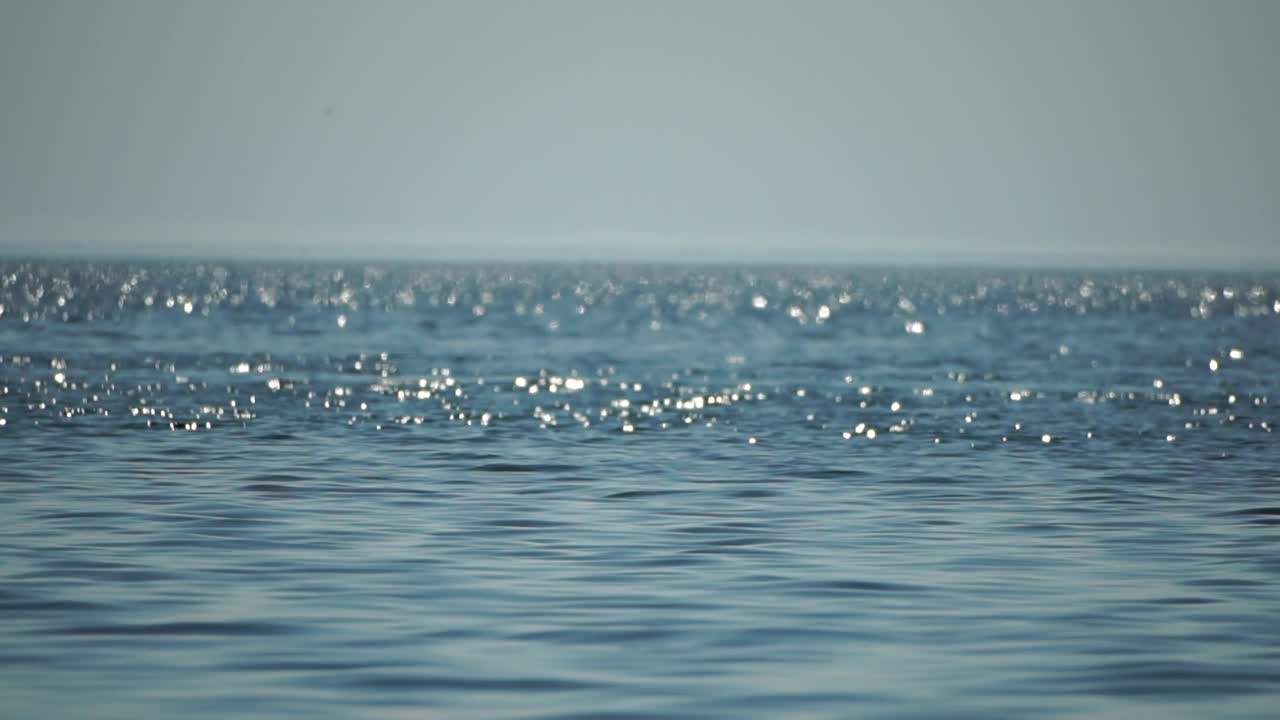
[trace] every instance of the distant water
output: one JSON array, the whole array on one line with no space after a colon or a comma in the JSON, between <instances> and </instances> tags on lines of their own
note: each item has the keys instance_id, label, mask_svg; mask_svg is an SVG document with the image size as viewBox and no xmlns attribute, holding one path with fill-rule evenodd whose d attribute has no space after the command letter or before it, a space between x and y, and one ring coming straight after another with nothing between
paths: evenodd
<instances>
[{"instance_id":1,"label":"distant water","mask_svg":"<svg viewBox=\"0 0 1280 720\"><path fill-rule=\"evenodd\" d=\"M0 715L6 718L349 717L717 718L1274 717L1280 705L1280 350L1280 275L638 267L1 263L0 281Z\"/></svg>"}]
</instances>

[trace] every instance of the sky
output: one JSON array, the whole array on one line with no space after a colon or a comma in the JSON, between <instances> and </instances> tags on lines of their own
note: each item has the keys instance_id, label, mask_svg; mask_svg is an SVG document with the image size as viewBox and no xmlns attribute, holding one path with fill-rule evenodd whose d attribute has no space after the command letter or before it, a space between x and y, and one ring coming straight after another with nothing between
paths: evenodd
<instances>
[{"instance_id":1,"label":"sky","mask_svg":"<svg viewBox=\"0 0 1280 720\"><path fill-rule=\"evenodd\" d=\"M1280 268L1280 3L1272 0L927 0L457 0L216 0L0 0L0 255L810 262L911 262Z\"/></svg>"}]
</instances>

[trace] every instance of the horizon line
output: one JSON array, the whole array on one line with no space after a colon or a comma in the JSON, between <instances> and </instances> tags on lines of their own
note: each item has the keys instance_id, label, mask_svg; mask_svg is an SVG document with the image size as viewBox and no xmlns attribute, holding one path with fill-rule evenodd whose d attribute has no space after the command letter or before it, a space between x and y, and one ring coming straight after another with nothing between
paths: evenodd
<instances>
[{"instance_id":1,"label":"horizon line","mask_svg":"<svg viewBox=\"0 0 1280 720\"><path fill-rule=\"evenodd\" d=\"M0 262L67 263L191 263L317 265L363 264L479 266L608 266L710 267L756 269L805 269L966 270L1056 272L1158 272L1185 273L1206 272L1244 274L1280 272L1280 261L1246 257L1230 264L1201 262L1196 264L1177 262L1156 263L1135 257L1074 261L1064 254L1018 255L1005 254L999 259L988 253L965 258L922 253L899 253L892 257L873 259L853 256L823 259L809 257L769 259L737 256L721 259L705 253L693 253L685 259L662 256L634 256L610 257L605 254L577 254L567 258L546 257L545 253L500 257L456 254L396 256L376 252L366 255L319 253L306 257L281 253L255 253L228 255L198 253L174 254L115 252L79 253L71 251L13 252L0 248Z\"/></svg>"}]
</instances>

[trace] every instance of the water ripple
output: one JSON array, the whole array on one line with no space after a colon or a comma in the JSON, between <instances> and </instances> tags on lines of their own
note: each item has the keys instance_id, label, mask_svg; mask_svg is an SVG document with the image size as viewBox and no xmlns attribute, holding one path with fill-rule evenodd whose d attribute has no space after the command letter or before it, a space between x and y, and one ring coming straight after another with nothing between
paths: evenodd
<instances>
[{"instance_id":1,"label":"water ripple","mask_svg":"<svg viewBox=\"0 0 1280 720\"><path fill-rule=\"evenodd\" d=\"M1279 628L1280 454L1273 431L1280 420L1280 278L1274 274L1017 272L868 269L0 262L0 694L14 717L728 717L1270 717L1280 702Z\"/></svg>"}]
</instances>

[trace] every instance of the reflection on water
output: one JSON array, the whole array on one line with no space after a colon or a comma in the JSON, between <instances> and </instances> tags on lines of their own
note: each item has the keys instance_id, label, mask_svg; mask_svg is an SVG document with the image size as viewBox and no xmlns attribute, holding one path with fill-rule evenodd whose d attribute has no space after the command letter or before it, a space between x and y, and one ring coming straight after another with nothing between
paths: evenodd
<instances>
[{"instance_id":1,"label":"reflection on water","mask_svg":"<svg viewBox=\"0 0 1280 720\"><path fill-rule=\"evenodd\" d=\"M611 268L109 265L0 262L0 543L0 696L12 717L168 717L172 716L713 717L1271 716L1280 697L1280 457L1274 432L1280 369L1280 276L1230 275Z\"/></svg>"}]
</instances>

